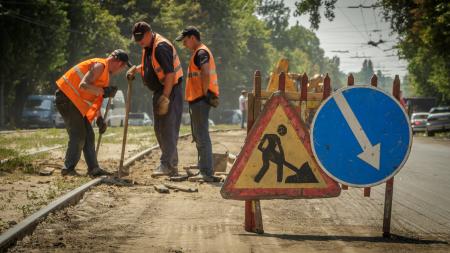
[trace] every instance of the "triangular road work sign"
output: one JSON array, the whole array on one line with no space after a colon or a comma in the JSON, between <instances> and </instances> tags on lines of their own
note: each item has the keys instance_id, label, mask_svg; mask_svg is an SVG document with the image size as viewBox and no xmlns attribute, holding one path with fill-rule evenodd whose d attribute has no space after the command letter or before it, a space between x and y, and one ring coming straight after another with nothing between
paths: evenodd
<instances>
[{"instance_id":1,"label":"triangular road work sign","mask_svg":"<svg viewBox=\"0 0 450 253\"><path fill-rule=\"evenodd\" d=\"M221 190L223 198L245 200L287 198L319 198L339 196L341 189L339 185L322 171L314 158L311 149L309 132L295 110L281 93L274 93L267 102L263 110L248 135L243 148L237 158Z\"/></svg>"}]
</instances>

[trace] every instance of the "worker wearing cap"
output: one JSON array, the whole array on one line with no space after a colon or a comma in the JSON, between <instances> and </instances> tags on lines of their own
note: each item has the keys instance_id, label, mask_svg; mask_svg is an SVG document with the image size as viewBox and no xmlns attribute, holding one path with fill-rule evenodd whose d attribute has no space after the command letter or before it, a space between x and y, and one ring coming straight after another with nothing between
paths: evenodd
<instances>
[{"instance_id":1,"label":"worker wearing cap","mask_svg":"<svg viewBox=\"0 0 450 253\"><path fill-rule=\"evenodd\" d=\"M91 123L96 118L96 122L100 133L104 133L107 127L101 115L100 111L104 97L114 97L118 87L109 86L110 75L114 75L122 71L127 65L131 66L128 60L128 56L122 49L117 49L110 54L108 58L95 58L84 61L74 66L56 81L57 87L55 104L64 121L66 129L69 135L69 139L68 146L65 157L64 166L61 172L63 176L68 175L78 175L75 168L80 159L82 150L88 167L88 175L94 177L102 175L108 175L109 173L99 167L95 151L95 137Z\"/></svg>"},{"instance_id":2,"label":"worker wearing cap","mask_svg":"<svg viewBox=\"0 0 450 253\"><path fill-rule=\"evenodd\" d=\"M196 143L198 154L198 166L201 173L197 176L190 179L194 181L196 180L213 181L213 174L212 147L209 132L209 114L211 106L218 107L218 98L219 92L216 69L214 58L209 48L202 43L199 30L193 26L185 28L176 39L178 42L182 40L185 47L191 50L192 53L188 69L188 76L186 82L185 98L189 103L189 108L191 119L193 138Z\"/></svg>"},{"instance_id":3,"label":"worker wearing cap","mask_svg":"<svg viewBox=\"0 0 450 253\"><path fill-rule=\"evenodd\" d=\"M182 80L183 74L181 64L175 48L170 41L157 33L153 32L149 24L145 22L137 22L132 29L132 34L134 41L142 47L142 59L141 64L134 69L130 69L127 74L127 78L133 78L136 72L140 73L144 83L153 93L154 128L158 143L162 152L160 159L160 164L152 174L152 177L164 176L168 175L173 176L178 174L178 158L177 145L180 127L183 106L182 89Z\"/></svg>"}]
</instances>

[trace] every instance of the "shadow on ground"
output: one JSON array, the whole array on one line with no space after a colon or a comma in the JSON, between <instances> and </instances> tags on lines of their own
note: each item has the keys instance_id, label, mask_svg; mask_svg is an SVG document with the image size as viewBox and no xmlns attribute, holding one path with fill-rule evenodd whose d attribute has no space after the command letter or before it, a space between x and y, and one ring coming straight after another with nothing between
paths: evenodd
<instances>
[{"instance_id":1,"label":"shadow on ground","mask_svg":"<svg viewBox=\"0 0 450 253\"><path fill-rule=\"evenodd\" d=\"M275 234L266 233L262 234L237 234L243 236L269 237L276 238L284 240L301 241L334 241L357 242L363 242L386 243L396 243L419 244L448 244L448 241L434 240L429 240L407 237L399 235L391 234L390 238L379 237L373 236L353 236L331 235L302 235L280 234Z\"/></svg>"}]
</instances>

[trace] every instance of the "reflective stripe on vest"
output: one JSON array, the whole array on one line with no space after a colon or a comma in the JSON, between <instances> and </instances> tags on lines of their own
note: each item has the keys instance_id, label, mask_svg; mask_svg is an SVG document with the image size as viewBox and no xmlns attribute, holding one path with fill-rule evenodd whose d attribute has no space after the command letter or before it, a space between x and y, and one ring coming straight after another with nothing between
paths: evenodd
<instances>
[{"instance_id":1,"label":"reflective stripe on vest","mask_svg":"<svg viewBox=\"0 0 450 253\"><path fill-rule=\"evenodd\" d=\"M74 69L77 74L80 78L81 81L84 77L84 75L78 66L75 66Z\"/></svg>"},{"instance_id":2,"label":"reflective stripe on vest","mask_svg":"<svg viewBox=\"0 0 450 253\"><path fill-rule=\"evenodd\" d=\"M101 106L101 102L103 101L102 96L97 96L87 91L80 88L79 85L87 72L88 72L95 63L102 63L105 67L101 74L93 83L94 86L103 88L109 86L109 68L107 60L102 58L94 58L82 62L78 64L72 68L63 75L56 82L58 87L72 102L77 108L80 112L82 116L90 117L87 120L92 121L95 117L95 113L99 110ZM93 110L95 112L87 114L88 112ZM100 106L95 105L100 102Z\"/></svg>"},{"instance_id":3,"label":"reflective stripe on vest","mask_svg":"<svg viewBox=\"0 0 450 253\"><path fill-rule=\"evenodd\" d=\"M203 96L203 86L201 76L201 69L196 66L194 60L195 56L200 49L207 51L210 57L209 61L209 65L210 71L209 69L210 82L208 88L208 90L215 94L217 96L219 95L219 91L217 74L216 69L214 58L210 50L202 43L194 52L191 57L188 69L188 73L186 83L185 99L188 101L193 101Z\"/></svg>"},{"instance_id":4,"label":"reflective stripe on vest","mask_svg":"<svg viewBox=\"0 0 450 253\"><path fill-rule=\"evenodd\" d=\"M61 77L64 79L64 80L69 86L83 101L90 106L92 106L93 103L84 99L82 99L78 91L79 90L76 90L74 86L66 76Z\"/></svg>"}]
</instances>

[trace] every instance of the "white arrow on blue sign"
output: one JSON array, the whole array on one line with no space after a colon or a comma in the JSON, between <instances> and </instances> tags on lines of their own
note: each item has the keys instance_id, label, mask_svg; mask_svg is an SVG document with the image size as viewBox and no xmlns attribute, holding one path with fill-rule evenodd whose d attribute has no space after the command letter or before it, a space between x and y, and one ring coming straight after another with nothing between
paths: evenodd
<instances>
[{"instance_id":1,"label":"white arrow on blue sign","mask_svg":"<svg viewBox=\"0 0 450 253\"><path fill-rule=\"evenodd\" d=\"M370 86L353 86L338 90L321 104L313 120L311 130L311 139L313 153L321 168L331 177L343 184L356 187L367 187L377 185L386 181L397 173L407 160L411 148L412 138L412 132L407 115L400 104L394 97L380 89Z\"/></svg>"}]
</instances>

